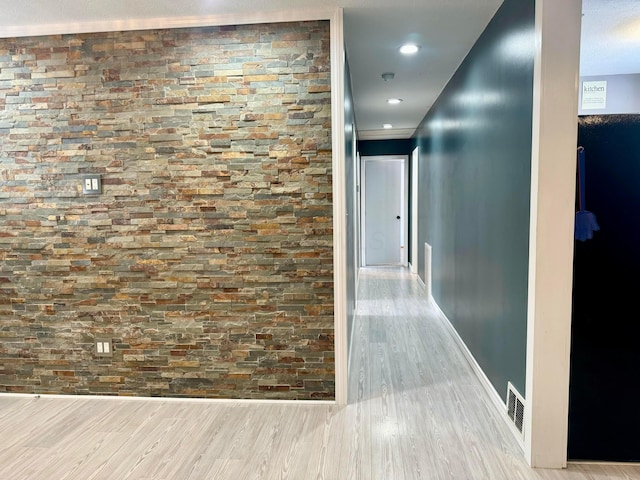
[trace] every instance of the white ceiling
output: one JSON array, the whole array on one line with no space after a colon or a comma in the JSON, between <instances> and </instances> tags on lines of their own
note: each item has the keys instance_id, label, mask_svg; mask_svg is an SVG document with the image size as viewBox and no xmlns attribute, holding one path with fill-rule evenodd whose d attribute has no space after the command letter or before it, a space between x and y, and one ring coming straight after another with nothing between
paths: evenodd
<instances>
[{"instance_id":1,"label":"white ceiling","mask_svg":"<svg viewBox=\"0 0 640 480\"><path fill-rule=\"evenodd\" d=\"M425 1L397 1L366 2L367 7L345 8L345 36L348 60L350 64L358 131L361 139L374 138L407 138L413 134L417 126L469 51L503 0L450 0L446 2L433 0ZM422 46L421 50L414 57L403 57L397 49L408 40ZM384 82L380 75L385 72L392 72L396 74L394 81ZM400 105L390 106L385 101L393 96L404 100ZM390 123L395 127L391 133L381 129L383 123ZM378 3L377 8L370 8L372 3Z\"/></svg>"},{"instance_id":2,"label":"white ceiling","mask_svg":"<svg viewBox=\"0 0 640 480\"><path fill-rule=\"evenodd\" d=\"M502 2L495 0L321 0L321 7L343 6L344 10L346 48L351 70L357 126L360 138L409 138ZM237 18L239 14L255 16L255 11L268 13L318 9L319 0L38 0L0 0L0 37L12 36L28 27L52 26L51 32L66 28L78 32L78 24L116 21L120 29L128 29L145 19L198 17ZM640 0L583 0L582 75L594 75L640 72ZM412 41L422 46L420 52L412 58L402 57L396 49L406 41ZM392 82L383 82L381 74L390 70L397 75ZM391 97L399 97L404 100L400 105L390 106L385 101ZM382 130L382 123L393 123L394 130Z\"/></svg>"},{"instance_id":3,"label":"white ceiling","mask_svg":"<svg viewBox=\"0 0 640 480\"><path fill-rule=\"evenodd\" d=\"M581 48L581 76L589 76L640 73L640 0L583 0L583 14Z\"/></svg>"}]
</instances>

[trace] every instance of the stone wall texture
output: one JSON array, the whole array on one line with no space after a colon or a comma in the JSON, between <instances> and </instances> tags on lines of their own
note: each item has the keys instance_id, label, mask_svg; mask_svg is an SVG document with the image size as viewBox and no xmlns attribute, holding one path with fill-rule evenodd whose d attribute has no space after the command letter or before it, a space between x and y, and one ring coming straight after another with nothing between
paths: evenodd
<instances>
[{"instance_id":1,"label":"stone wall texture","mask_svg":"<svg viewBox=\"0 0 640 480\"><path fill-rule=\"evenodd\" d=\"M298 23L52 36L0 40L0 392L247 398L330 399L334 397L333 279L329 22ZM82 176L88 174L101 174L104 193L93 197L82 194ZM96 355L95 340L113 341L113 356Z\"/></svg>"}]
</instances>

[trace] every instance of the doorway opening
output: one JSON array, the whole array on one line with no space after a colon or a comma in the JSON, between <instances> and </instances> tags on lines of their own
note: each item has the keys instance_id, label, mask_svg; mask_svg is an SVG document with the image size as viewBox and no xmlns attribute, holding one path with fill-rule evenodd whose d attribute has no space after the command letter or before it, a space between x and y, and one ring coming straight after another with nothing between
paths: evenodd
<instances>
[{"instance_id":1,"label":"doorway opening","mask_svg":"<svg viewBox=\"0 0 640 480\"><path fill-rule=\"evenodd\" d=\"M363 247L363 265L368 266L407 266L407 251L406 244L408 236L407 204L408 156L376 156L374 157L362 157L363 186L362 217Z\"/></svg>"}]
</instances>

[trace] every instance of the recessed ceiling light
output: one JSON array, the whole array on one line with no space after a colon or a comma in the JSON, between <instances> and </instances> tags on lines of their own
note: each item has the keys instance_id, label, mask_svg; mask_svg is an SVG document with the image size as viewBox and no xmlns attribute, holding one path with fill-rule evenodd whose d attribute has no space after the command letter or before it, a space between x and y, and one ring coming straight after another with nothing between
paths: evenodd
<instances>
[{"instance_id":1,"label":"recessed ceiling light","mask_svg":"<svg viewBox=\"0 0 640 480\"><path fill-rule=\"evenodd\" d=\"M388 104L392 105L396 105L402 102L403 100L404 99L396 98L389 98L387 101Z\"/></svg>"},{"instance_id":2,"label":"recessed ceiling light","mask_svg":"<svg viewBox=\"0 0 640 480\"><path fill-rule=\"evenodd\" d=\"M391 129L393 128L392 124L386 123L384 125L383 123L383 128L386 129Z\"/></svg>"},{"instance_id":3,"label":"recessed ceiling light","mask_svg":"<svg viewBox=\"0 0 640 480\"><path fill-rule=\"evenodd\" d=\"M420 48L418 45L412 44L406 44L399 48L400 53L404 54L405 55L412 55L418 52Z\"/></svg>"}]
</instances>

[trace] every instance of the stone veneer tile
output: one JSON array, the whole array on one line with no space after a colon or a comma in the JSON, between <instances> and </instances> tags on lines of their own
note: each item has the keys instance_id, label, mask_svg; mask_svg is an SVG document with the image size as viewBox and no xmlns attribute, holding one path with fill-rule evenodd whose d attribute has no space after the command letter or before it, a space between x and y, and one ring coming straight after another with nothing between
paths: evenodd
<instances>
[{"instance_id":1,"label":"stone veneer tile","mask_svg":"<svg viewBox=\"0 0 640 480\"><path fill-rule=\"evenodd\" d=\"M302 399L334 398L333 284L329 27L327 22L297 23L0 39L0 392ZM102 175L103 195L83 196L82 174ZM94 339L111 339L115 350L112 357L95 356Z\"/></svg>"}]
</instances>

